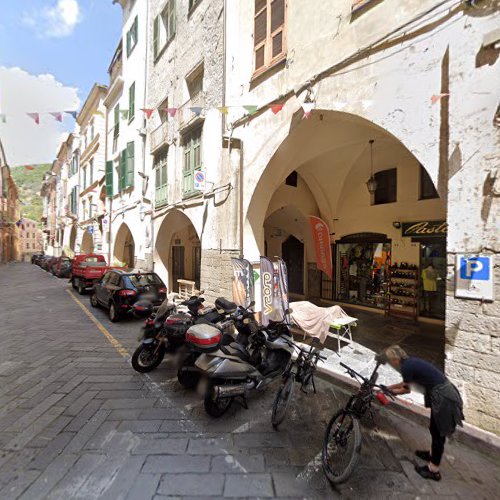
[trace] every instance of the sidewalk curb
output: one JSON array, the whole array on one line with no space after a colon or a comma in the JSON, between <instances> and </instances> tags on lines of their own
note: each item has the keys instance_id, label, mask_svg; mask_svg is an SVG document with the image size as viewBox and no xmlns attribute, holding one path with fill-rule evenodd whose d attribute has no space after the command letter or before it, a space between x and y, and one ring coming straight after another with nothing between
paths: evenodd
<instances>
[{"instance_id":1,"label":"sidewalk curb","mask_svg":"<svg viewBox=\"0 0 500 500\"><path fill-rule=\"evenodd\" d=\"M464 422L464 427L458 427L452 438L455 441L482 453L487 454L496 455L500 454L500 437L494 434ZM406 418L411 421L424 427L428 427L429 423L429 410L419 405L406 400L399 399L389 404L388 410L397 416ZM350 378L323 368L318 365L316 374L324 380L333 384L342 390L351 393L360 386Z\"/></svg>"}]
</instances>

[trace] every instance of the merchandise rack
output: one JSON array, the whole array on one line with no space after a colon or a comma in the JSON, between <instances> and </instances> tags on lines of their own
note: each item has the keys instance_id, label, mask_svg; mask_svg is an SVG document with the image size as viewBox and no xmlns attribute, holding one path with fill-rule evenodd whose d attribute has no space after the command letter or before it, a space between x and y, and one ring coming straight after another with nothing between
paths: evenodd
<instances>
[{"instance_id":1,"label":"merchandise rack","mask_svg":"<svg viewBox=\"0 0 500 500\"><path fill-rule=\"evenodd\" d=\"M410 318L416 320L418 316L419 282L419 271L417 266L400 264L389 267L389 272L388 295L386 305L386 313L393 316L400 316Z\"/></svg>"}]
</instances>

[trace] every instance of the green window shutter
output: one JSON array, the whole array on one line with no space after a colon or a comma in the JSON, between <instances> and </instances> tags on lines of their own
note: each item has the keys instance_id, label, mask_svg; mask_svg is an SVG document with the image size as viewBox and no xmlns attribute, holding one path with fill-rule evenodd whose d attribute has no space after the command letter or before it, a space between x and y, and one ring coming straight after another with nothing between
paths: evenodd
<instances>
[{"instance_id":1,"label":"green window shutter","mask_svg":"<svg viewBox=\"0 0 500 500\"><path fill-rule=\"evenodd\" d=\"M130 187L134 185L134 156L135 142L128 142L126 150L126 160L125 183L125 187Z\"/></svg>"},{"instance_id":2,"label":"green window shutter","mask_svg":"<svg viewBox=\"0 0 500 500\"><path fill-rule=\"evenodd\" d=\"M110 197L113 196L113 162L111 161L106 161L105 172L106 194L106 196Z\"/></svg>"},{"instance_id":3,"label":"green window shutter","mask_svg":"<svg viewBox=\"0 0 500 500\"><path fill-rule=\"evenodd\" d=\"M126 166L127 150L125 149L120 153L119 164L119 191L121 192L125 187L125 178Z\"/></svg>"},{"instance_id":4,"label":"green window shutter","mask_svg":"<svg viewBox=\"0 0 500 500\"><path fill-rule=\"evenodd\" d=\"M154 57L155 59L158 55L159 49L159 41L160 21L160 17L159 15L154 19L153 34L153 50Z\"/></svg>"},{"instance_id":5,"label":"green window shutter","mask_svg":"<svg viewBox=\"0 0 500 500\"><path fill-rule=\"evenodd\" d=\"M127 56L129 56L131 52L131 33L132 32L128 31L126 37L126 48Z\"/></svg>"},{"instance_id":6,"label":"green window shutter","mask_svg":"<svg viewBox=\"0 0 500 500\"><path fill-rule=\"evenodd\" d=\"M128 112L129 117L129 121L133 120L135 116L135 82L130 86L129 91L129 114Z\"/></svg>"}]
</instances>

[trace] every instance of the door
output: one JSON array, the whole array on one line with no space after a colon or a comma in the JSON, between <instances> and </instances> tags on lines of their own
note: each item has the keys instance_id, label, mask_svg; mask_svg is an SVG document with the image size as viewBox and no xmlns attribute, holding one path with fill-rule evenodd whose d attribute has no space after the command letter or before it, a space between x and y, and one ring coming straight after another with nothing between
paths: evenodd
<instances>
[{"instance_id":1,"label":"door","mask_svg":"<svg viewBox=\"0 0 500 500\"><path fill-rule=\"evenodd\" d=\"M446 240L440 239L436 241L428 240L420 243L420 294L419 307L420 315L437 319L445 319L446 283L446 274L447 270L446 263Z\"/></svg>"},{"instance_id":2,"label":"door","mask_svg":"<svg viewBox=\"0 0 500 500\"><path fill-rule=\"evenodd\" d=\"M185 275L184 264L184 258L185 250L184 246L172 246L172 288L175 293L179 291L178 283L177 279L183 279Z\"/></svg>"},{"instance_id":3,"label":"door","mask_svg":"<svg viewBox=\"0 0 500 500\"><path fill-rule=\"evenodd\" d=\"M289 293L303 295L304 291L304 244L299 240L293 236L289 236L282 244L282 257L287 266L289 285Z\"/></svg>"},{"instance_id":4,"label":"door","mask_svg":"<svg viewBox=\"0 0 500 500\"><path fill-rule=\"evenodd\" d=\"M102 304L107 304L107 300L105 303L106 286L109 280L111 273L112 272L108 272L104 274L104 275L100 281L100 282L96 283L95 287L95 291L98 302Z\"/></svg>"}]
</instances>

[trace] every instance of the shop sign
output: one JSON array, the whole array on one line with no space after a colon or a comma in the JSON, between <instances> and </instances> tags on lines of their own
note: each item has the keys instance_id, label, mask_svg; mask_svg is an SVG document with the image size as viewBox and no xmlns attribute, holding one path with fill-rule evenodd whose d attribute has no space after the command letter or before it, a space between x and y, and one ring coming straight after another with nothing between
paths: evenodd
<instances>
[{"instance_id":1,"label":"shop sign","mask_svg":"<svg viewBox=\"0 0 500 500\"><path fill-rule=\"evenodd\" d=\"M493 259L491 255L465 254L456 254L455 275L456 279L455 294L456 297L490 301L494 300L493 291Z\"/></svg>"},{"instance_id":2,"label":"shop sign","mask_svg":"<svg viewBox=\"0 0 500 500\"><path fill-rule=\"evenodd\" d=\"M402 222L402 236L407 237L445 237L447 233L447 225L446 221L440 220L436 221L428 221L406 222Z\"/></svg>"}]
</instances>

